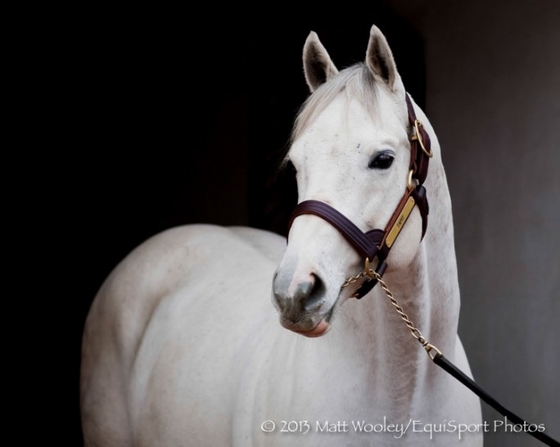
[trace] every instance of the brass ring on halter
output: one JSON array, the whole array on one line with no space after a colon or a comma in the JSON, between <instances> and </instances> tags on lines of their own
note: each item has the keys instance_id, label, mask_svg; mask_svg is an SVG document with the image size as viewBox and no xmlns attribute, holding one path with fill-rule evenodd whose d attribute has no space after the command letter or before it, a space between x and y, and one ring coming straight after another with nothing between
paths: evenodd
<instances>
[{"instance_id":1,"label":"brass ring on halter","mask_svg":"<svg viewBox=\"0 0 560 447\"><path fill-rule=\"evenodd\" d=\"M431 158L433 156L433 152L431 150L427 150L425 146L422 137L422 133L421 135L419 127L423 127L422 123L417 118L414 122L415 131L415 135L413 139L417 139L423 151L427 156Z\"/></svg>"},{"instance_id":2,"label":"brass ring on halter","mask_svg":"<svg viewBox=\"0 0 560 447\"><path fill-rule=\"evenodd\" d=\"M415 187L415 185L413 185L413 179L414 169L411 169L408 174L407 181L407 189L410 191L414 189Z\"/></svg>"},{"instance_id":3,"label":"brass ring on halter","mask_svg":"<svg viewBox=\"0 0 560 447\"><path fill-rule=\"evenodd\" d=\"M370 268L370 262L369 258L366 257L365 261L364 270L365 275L371 278L372 279L375 277L373 273L375 272Z\"/></svg>"}]
</instances>

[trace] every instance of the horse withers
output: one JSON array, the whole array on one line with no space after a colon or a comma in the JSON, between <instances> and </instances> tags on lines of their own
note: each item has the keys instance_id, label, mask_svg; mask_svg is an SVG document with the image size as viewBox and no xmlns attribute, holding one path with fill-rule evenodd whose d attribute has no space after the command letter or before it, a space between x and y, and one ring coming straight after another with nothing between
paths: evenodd
<instances>
[{"instance_id":1,"label":"horse withers","mask_svg":"<svg viewBox=\"0 0 560 447\"><path fill-rule=\"evenodd\" d=\"M256 229L193 225L170 229L146 241L119 264L102 286L89 313L84 334L81 385L81 408L85 446L417 446L482 446L483 427L479 400L428 360L378 286L360 300L353 299L361 280L347 285L347 279L364 269L364 260L338 229L318 215L302 214L293 221L287 242L277 235ZM365 62L339 71L314 32L308 36L303 53L305 78L312 93L298 115L286 161L296 167L299 201L320 201L344 215L362 232L386 227L410 183L411 148L406 93L385 37L375 26L371 29ZM460 368L469 373L468 361L457 334L460 303L450 198L436 135L423 112L413 103L414 112L431 140L431 162L424 184L429 196L429 225L423 235L423 215L417 207L412 208L387 257L384 279L409 317L429 340Z\"/></svg>"}]
</instances>

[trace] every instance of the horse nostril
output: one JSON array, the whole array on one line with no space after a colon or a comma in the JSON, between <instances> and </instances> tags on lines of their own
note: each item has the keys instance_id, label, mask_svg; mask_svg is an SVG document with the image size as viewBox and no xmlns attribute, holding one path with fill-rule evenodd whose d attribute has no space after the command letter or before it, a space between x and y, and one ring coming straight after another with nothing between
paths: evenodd
<instances>
[{"instance_id":1,"label":"horse nostril","mask_svg":"<svg viewBox=\"0 0 560 447\"><path fill-rule=\"evenodd\" d=\"M302 317L303 313L317 311L323 304L326 292L326 288L325 284L318 275L312 273L306 281L300 281L290 292L289 282L278 276L275 277L274 283L273 302L278 311L288 320L297 321Z\"/></svg>"},{"instance_id":2,"label":"horse nostril","mask_svg":"<svg viewBox=\"0 0 560 447\"><path fill-rule=\"evenodd\" d=\"M299 283L293 295L292 299L294 303L300 304L301 308L305 308L305 304L314 287L314 281L306 282Z\"/></svg>"},{"instance_id":3,"label":"horse nostril","mask_svg":"<svg viewBox=\"0 0 560 447\"><path fill-rule=\"evenodd\" d=\"M311 286L307 294L307 298L304 302L304 307L306 311L311 311L321 306L323 302L326 290L325 284L320 277L315 274L312 274L313 282L309 283Z\"/></svg>"}]
</instances>

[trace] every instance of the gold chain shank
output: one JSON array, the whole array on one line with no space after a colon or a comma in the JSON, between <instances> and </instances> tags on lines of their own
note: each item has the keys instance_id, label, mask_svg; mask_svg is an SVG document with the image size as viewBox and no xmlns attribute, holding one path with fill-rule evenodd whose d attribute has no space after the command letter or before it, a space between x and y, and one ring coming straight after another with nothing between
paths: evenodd
<instances>
[{"instance_id":1,"label":"gold chain shank","mask_svg":"<svg viewBox=\"0 0 560 447\"><path fill-rule=\"evenodd\" d=\"M423 346L431 360L434 360L436 356L443 356L442 352L434 345L429 342L411 320L400 305L381 276L370 267L370 261L366 257L364 270L358 274L350 277L346 280L341 287L344 288L355 283L366 276L372 279L376 279L381 286L390 302L405 324L410 331L412 336Z\"/></svg>"}]
</instances>

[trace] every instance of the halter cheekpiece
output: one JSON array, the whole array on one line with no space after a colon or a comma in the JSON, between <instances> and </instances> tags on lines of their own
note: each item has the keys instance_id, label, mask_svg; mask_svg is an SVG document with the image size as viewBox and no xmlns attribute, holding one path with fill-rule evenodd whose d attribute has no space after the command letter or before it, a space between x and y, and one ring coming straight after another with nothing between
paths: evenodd
<instances>
[{"instance_id":1,"label":"halter cheekpiece","mask_svg":"<svg viewBox=\"0 0 560 447\"><path fill-rule=\"evenodd\" d=\"M376 272L381 278L387 267L386 258L412 211L417 206L422 218L422 238L427 228L429 210L426 192L423 184L427 176L429 160L432 156L430 137L417 117L410 96L406 94L406 101L410 131L410 143L411 153L406 190L384 230L376 229L364 232L345 216L334 208L323 202L315 200L307 200L298 204L291 215L289 228L298 216L305 214L315 215L325 220L337 229L366 262L368 264L377 258ZM375 278L371 278L361 286L353 296L357 298L363 298L379 281Z\"/></svg>"}]
</instances>

